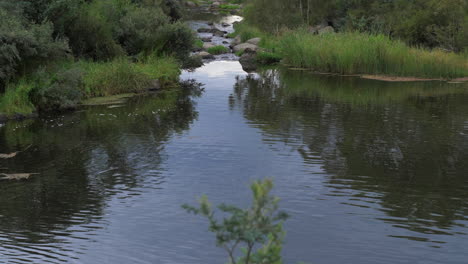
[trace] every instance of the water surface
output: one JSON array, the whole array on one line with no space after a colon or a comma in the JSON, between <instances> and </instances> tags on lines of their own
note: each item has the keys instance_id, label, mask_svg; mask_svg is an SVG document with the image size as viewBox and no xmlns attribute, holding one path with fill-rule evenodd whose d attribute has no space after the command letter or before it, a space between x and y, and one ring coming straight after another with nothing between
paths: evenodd
<instances>
[{"instance_id":1,"label":"water surface","mask_svg":"<svg viewBox=\"0 0 468 264\"><path fill-rule=\"evenodd\" d=\"M214 61L193 72L183 73L183 79L193 78L205 84L203 93L169 92L149 97L138 97L125 104L91 107L75 113L20 122L10 122L0 127L0 154L28 148L13 159L0 160L1 173L30 172L40 173L28 181L0 182L0 263L225 263L224 251L217 248L204 220L185 213L179 206L205 193L214 201L247 205L250 199L248 185L254 179L273 176L276 185L275 193L282 198L281 206L293 216L286 224L287 235L284 251L286 263L304 262L309 263L468 263L468 97L466 84L426 83L389 83L345 77L326 76L278 68L247 75L236 61Z\"/></svg>"}]
</instances>

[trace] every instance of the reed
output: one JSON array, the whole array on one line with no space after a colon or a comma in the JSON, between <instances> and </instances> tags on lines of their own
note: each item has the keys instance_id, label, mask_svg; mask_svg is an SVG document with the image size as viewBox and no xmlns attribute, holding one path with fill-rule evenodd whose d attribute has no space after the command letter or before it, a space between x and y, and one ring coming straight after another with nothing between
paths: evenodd
<instances>
[{"instance_id":1,"label":"reed","mask_svg":"<svg viewBox=\"0 0 468 264\"><path fill-rule=\"evenodd\" d=\"M361 33L346 33L313 35L304 30L296 30L283 35L278 42L278 52L283 58L285 63L298 67L308 68L323 72L330 72L344 74L369 74L418 77L423 78L441 78L448 79L468 76L468 61L463 55L436 50L410 47L398 40L393 40L383 35L372 35Z\"/></svg>"}]
</instances>

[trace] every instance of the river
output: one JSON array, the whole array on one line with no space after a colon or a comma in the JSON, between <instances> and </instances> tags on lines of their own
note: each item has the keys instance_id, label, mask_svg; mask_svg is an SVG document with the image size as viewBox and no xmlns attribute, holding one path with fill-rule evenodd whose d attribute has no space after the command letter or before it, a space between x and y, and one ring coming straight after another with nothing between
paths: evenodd
<instances>
[{"instance_id":1,"label":"river","mask_svg":"<svg viewBox=\"0 0 468 264\"><path fill-rule=\"evenodd\" d=\"M207 194L213 201L247 205L249 201L248 185L255 178L272 177L276 182L275 194L282 198L281 207L293 216L286 224L287 236L284 252L287 263L302 261L312 263L466 263L468 239L468 95L463 84L425 83L389 83L346 77L321 76L306 72L275 68L248 75L236 61L214 61L195 71L183 73L182 79L192 78L205 84L203 93L195 94L169 92L151 97L138 97L125 104L93 107L76 113L19 122L10 122L0 128L0 149L5 153L32 146L14 158L0 161L0 167L9 172L39 172L28 182L0 182L0 257L5 263L222 263L226 258L217 247L203 220L187 214L180 208L181 204L194 201L200 194Z\"/></svg>"},{"instance_id":2,"label":"river","mask_svg":"<svg viewBox=\"0 0 468 264\"><path fill-rule=\"evenodd\" d=\"M113 105L91 106L78 112L23 121L12 121L0 126L0 154L23 150L14 158L0 160L0 172L9 173L22 172L39 173L27 181L0 181L0 263L162 263L207 264L226 263L227 257L216 245L204 219L186 213L179 205L193 202L204 193L215 203L226 202L246 207L250 201L249 184L255 179L270 177L275 181L275 194L282 198L280 206L291 215L285 226L287 233L284 250L285 263L357 263L361 264L436 263L467 264L468 255L468 84L451 84L439 82L391 83L348 77L321 75L278 67L247 74L236 60L216 60L192 72L183 72L181 79L193 79L204 84L204 90L170 91L151 96L138 97Z\"/></svg>"}]
</instances>

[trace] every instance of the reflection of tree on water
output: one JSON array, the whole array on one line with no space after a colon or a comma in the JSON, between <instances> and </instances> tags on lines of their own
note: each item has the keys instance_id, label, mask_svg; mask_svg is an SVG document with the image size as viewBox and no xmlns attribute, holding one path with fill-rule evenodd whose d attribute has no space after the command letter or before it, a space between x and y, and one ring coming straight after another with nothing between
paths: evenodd
<instances>
[{"instance_id":1,"label":"reflection of tree on water","mask_svg":"<svg viewBox=\"0 0 468 264\"><path fill-rule=\"evenodd\" d=\"M134 194L136 189L144 183L146 177L158 177L157 171L164 158L162 151L165 142L174 134L188 129L192 121L197 118L192 97L201 91L185 87L185 89L171 91L149 98L136 97L126 104L115 108L105 106L91 107L85 111L60 117L9 123L0 130L0 149L6 151L18 149L31 144L31 148L14 159L0 160L0 167L5 167L14 172L37 172L41 174L26 182L0 182L0 239L4 242L12 245L23 243L49 243L58 242L55 234L68 235L65 230L75 225L92 226L99 229L106 201L115 195L125 196ZM160 183L157 178L150 182L154 184ZM0 256L5 249L0 248ZM4 236L9 237L5 242Z\"/></svg>"},{"instance_id":2,"label":"reflection of tree on water","mask_svg":"<svg viewBox=\"0 0 468 264\"><path fill-rule=\"evenodd\" d=\"M349 197L349 204L371 208L377 201L380 209L390 216L383 220L400 227L423 233L450 233L449 227L460 224L456 220L467 220L468 178L468 145L466 128L468 112L467 96L459 86L445 86L441 83L403 83L393 84L364 80L313 75L301 72L270 70L260 74L260 79L252 75L238 80L234 88L235 94L231 101L231 107L242 106L246 118L260 125L266 135L275 135L296 148L306 162L314 162L318 156L323 162L323 169L330 174L329 184L334 194Z\"/></svg>"}]
</instances>

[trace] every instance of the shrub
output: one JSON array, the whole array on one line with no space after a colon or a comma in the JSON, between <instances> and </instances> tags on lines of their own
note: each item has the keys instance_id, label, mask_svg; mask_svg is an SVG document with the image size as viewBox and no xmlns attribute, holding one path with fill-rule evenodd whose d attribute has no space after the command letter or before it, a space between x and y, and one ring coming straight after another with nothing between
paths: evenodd
<instances>
[{"instance_id":1,"label":"shrub","mask_svg":"<svg viewBox=\"0 0 468 264\"><path fill-rule=\"evenodd\" d=\"M189 69L189 70L197 68L202 66L203 65L203 61L201 56L194 55L189 57L182 62L182 68L185 69Z\"/></svg>"},{"instance_id":2,"label":"shrub","mask_svg":"<svg viewBox=\"0 0 468 264\"><path fill-rule=\"evenodd\" d=\"M75 56L98 60L108 60L125 54L124 50L116 41L114 34L114 28L117 24L121 11L114 3L116 1L94 1L89 3L85 3L78 7L77 14L72 14L69 21L65 22L70 25L66 28L64 33L69 39L71 47Z\"/></svg>"},{"instance_id":3,"label":"shrub","mask_svg":"<svg viewBox=\"0 0 468 264\"><path fill-rule=\"evenodd\" d=\"M214 55L223 54L229 52L229 49L226 47L222 45L216 45L218 46L211 47L207 49L207 52Z\"/></svg>"},{"instance_id":4,"label":"shrub","mask_svg":"<svg viewBox=\"0 0 468 264\"><path fill-rule=\"evenodd\" d=\"M6 84L19 73L27 73L32 71L40 65L50 63L56 59L66 57L68 50L68 46L64 40L56 39L52 36L52 26L50 23L42 24L28 24L21 18L10 14L4 10L0 8L0 91L2 91Z\"/></svg>"},{"instance_id":5,"label":"shrub","mask_svg":"<svg viewBox=\"0 0 468 264\"><path fill-rule=\"evenodd\" d=\"M182 61L187 57L188 57L194 44L195 36L191 29L181 22L176 22L178 23L169 24L162 28L162 35L159 39L161 48L158 53L159 56L173 56L178 59Z\"/></svg>"},{"instance_id":6,"label":"shrub","mask_svg":"<svg viewBox=\"0 0 468 264\"><path fill-rule=\"evenodd\" d=\"M75 108L81 100L84 85L83 78L83 74L81 70L77 68L71 68L73 69L63 70L50 76L46 73L42 73L42 80L36 80L36 86L31 92L31 99L36 108L41 111L62 110Z\"/></svg>"},{"instance_id":7,"label":"shrub","mask_svg":"<svg viewBox=\"0 0 468 264\"><path fill-rule=\"evenodd\" d=\"M187 205L183 205L183 208L192 213L199 214L207 218L209 222L209 228L216 236L217 245L225 249L229 256L231 264L239 263L248 264L278 264L282 263L281 253L284 233L282 225L284 221L289 217L285 212L278 212L278 205L279 199L269 194L273 187L272 180L265 180L261 181L256 181L250 186L253 194L253 201L251 207L247 209L243 209L230 205L222 204L217 207L224 215L228 215L221 222L217 219L211 205L208 201L206 196L201 197L199 207L194 207ZM237 246L245 246L241 249L243 254L240 258L236 259ZM254 251L258 243L262 245L257 251Z\"/></svg>"},{"instance_id":8,"label":"shrub","mask_svg":"<svg viewBox=\"0 0 468 264\"><path fill-rule=\"evenodd\" d=\"M168 17L164 14L160 8L140 7L133 8L124 16L120 20L120 26L117 30L117 38L128 54L133 55L139 54L141 52L148 54L155 50L163 49L163 44L161 40L163 32L162 27L166 26L170 22Z\"/></svg>"}]
</instances>

